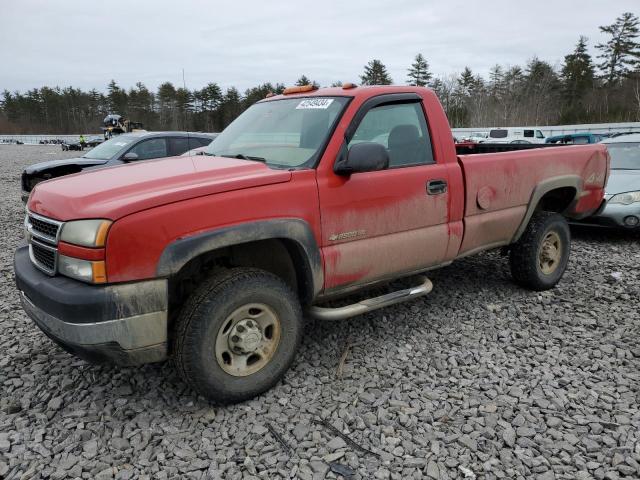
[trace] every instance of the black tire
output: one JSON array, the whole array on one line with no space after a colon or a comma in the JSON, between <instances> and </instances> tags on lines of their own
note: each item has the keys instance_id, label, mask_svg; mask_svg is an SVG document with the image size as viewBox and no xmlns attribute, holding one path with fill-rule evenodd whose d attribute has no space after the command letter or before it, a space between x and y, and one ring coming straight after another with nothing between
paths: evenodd
<instances>
[{"instance_id":1,"label":"black tire","mask_svg":"<svg viewBox=\"0 0 640 480\"><path fill-rule=\"evenodd\" d=\"M236 268L218 272L197 289L185 304L176 323L174 351L174 362L183 379L206 398L220 404L235 403L250 399L273 387L284 375L292 363L301 341L303 330L303 318L298 298L280 278L268 272L252 268ZM244 305L256 303L265 304L276 314L280 324L279 340L268 363L255 372L245 376L235 376L222 369L216 356L216 341L223 326L228 330L229 316Z\"/></svg>"},{"instance_id":2,"label":"black tire","mask_svg":"<svg viewBox=\"0 0 640 480\"><path fill-rule=\"evenodd\" d=\"M553 288L560 280L566 269L570 253L570 229L564 217L556 213L544 212L539 212L534 214L521 237L510 249L510 266L512 277L516 283L526 288L537 291L543 291ZM560 248L559 259L553 271L544 272L541 266L541 251L546 238L554 234L558 237Z\"/></svg>"}]
</instances>

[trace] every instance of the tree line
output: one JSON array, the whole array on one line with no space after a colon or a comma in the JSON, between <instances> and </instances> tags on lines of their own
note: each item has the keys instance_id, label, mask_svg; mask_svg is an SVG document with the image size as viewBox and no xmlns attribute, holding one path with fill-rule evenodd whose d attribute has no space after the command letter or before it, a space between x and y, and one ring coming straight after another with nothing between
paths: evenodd
<instances>
[{"instance_id":1,"label":"tree line","mask_svg":"<svg viewBox=\"0 0 640 480\"><path fill-rule=\"evenodd\" d=\"M606 41L595 45L596 59L589 53L588 38L580 36L574 48L558 68L534 56L523 66L492 66L487 79L467 67L459 74L434 76L424 55L419 52L407 72L406 84L431 87L441 100L453 127L535 125L640 121L640 19L628 11L619 16L612 24L598 27L606 36ZM271 93L281 93L286 86L279 83L265 83L241 92L233 86L224 90L213 81L201 89L190 90L165 81L154 93L141 83L126 91L113 80L108 84L106 92L73 88L44 87L23 92L4 91L0 100L0 133L45 133L58 134L97 131L108 113L117 113L137 122L142 122L148 130L221 131L246 108ZM373 58L365 67L360 79L363 85L392 85L393 80L382 61ZM303 74L295 85L319 84Z\"/></svg>"}]
</instances>

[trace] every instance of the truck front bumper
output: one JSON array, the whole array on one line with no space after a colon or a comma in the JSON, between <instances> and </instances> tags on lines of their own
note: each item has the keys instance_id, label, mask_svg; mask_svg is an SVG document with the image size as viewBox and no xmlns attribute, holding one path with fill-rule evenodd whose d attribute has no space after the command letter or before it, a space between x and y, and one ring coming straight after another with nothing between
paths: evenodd
<instances>
[{"instance_id":1,"label":"truck front bumper","mask_svg":"<svg viewBox=\"0 0 640 480\"><path fill-rule=\"evenodd\" d=\"M14 259L16 282L24 310L43 332L68 352L92 362L109 362L121 365L134 365L161 361L167 359L167 281L163 279L103 286L86 284L61 276L50 277L34 267L29 257L28 247L22 247L16 251Z\"/></svg>"}]
</instances>

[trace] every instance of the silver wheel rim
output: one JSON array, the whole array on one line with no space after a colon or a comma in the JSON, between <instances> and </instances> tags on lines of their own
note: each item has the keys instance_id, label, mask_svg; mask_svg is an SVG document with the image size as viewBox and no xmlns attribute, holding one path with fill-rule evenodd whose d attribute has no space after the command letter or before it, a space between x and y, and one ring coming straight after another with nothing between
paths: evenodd
<instances>
[{"instance_id":1,"label":"silver wheel rim","mask_svg":"<svg viewBox=\"0 0 640 480\"><path fill-rule=\"evenodd\" d=\"M215 349L215 356L219 366L228 374L239 377L251 375L265 367L272 359L277 349L281 335L281 326L279 318L269 306L259 303L251 303L239 307L226 318L216 336Z\"/></svg>"},{"instance_id":2,"label":"silver wheel rim","mask_svg":"<svg viewBox=\"0 0 640 480\"><path fill-rule=\"evenodd\" d=\"M545 236L539 250L539 268L543 274L548 275L554 272L559 266L562 255L562 243L559 236L556 232L548 232Z\"/></svg>"}]
</instances>

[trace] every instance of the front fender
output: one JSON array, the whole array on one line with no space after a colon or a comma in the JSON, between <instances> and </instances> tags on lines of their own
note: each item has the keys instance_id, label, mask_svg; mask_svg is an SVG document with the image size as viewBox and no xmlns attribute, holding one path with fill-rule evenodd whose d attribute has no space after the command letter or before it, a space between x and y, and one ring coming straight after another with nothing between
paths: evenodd
<instances>
[{"instance_id":1,"label":"front fender","mask_svg":"<svg viewBox=\"0 0 640 480\"><path fill-rule=\"evenodd\" d=\"M191 260L201 255L221 248L240 245L254 241L272 239L284 239L294 242L301 252L304 264L302 266L307 280L312 287L314 297L322 290L324 279L321 254L312 230L308 223L302 220L293 218L285 218L247 223L222 228L181 238L168 245L163 251L157 265L157 277L169 277L177 273Z\"/></svg>"}]
</instances>

